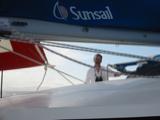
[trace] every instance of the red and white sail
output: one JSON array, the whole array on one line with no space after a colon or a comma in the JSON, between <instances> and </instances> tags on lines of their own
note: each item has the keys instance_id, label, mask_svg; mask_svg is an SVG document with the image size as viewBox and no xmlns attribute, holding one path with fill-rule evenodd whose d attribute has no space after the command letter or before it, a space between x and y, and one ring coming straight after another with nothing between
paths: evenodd
<instances>
[{"instance_id":1,"label":"red and white sail","mask_svg":"<svg viewBox=\"0 0 160 120\"><path fill-rule=\"evenodd\" d=\"M0 43L0 70L7 70L23 68L32 67L42 65L46 63L44 62L48 60L47 59L43 50L42 47L39 46L35 44L20 42L12 40L2 40L1 38Z\"/></svg>"}]
</instances>

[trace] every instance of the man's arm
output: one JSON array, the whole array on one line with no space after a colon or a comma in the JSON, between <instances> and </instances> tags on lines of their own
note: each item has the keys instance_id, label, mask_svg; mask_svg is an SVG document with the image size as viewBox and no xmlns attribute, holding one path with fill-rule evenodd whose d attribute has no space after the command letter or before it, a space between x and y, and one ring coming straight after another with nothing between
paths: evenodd
<instances>
[{"instance_id":1,"label":"man's arm","mask_svg":"<svg viewBox=\"0 0 160 120\"><path fill-rule=\"evenodd\" d=\"M108 76L111 77L117 77L122 75L122 73L111 70L108 66L107 68Z\"/></svg>"}]
</instances>

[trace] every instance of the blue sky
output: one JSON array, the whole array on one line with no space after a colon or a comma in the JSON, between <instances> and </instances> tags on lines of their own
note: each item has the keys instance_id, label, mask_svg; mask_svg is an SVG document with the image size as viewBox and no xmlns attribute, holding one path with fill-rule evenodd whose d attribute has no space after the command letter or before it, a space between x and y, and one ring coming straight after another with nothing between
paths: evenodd
<instances>
[{"instance_id":1,"label":"blue sky","mask_svg":"<svg viewBox=\"0 0 160 120\"><path fill-rule=\"evenodd\" d=\"M37 87L41 81L43 77L44 71L44 67L34 67L36 68L23 69L7 71L4 72L4 89L7 90L11 90L15 89L20 90L24 89L24 88L32 90L36 90ZM118 45L99 44L83 43L69 43L69 44L87 47L100 49L112 51L116 52L120 52L132 54L145 56L147 57L159 54L160 50L160 48L158 47L144 46L138 46ZM56 68L81 79L85 80L86 73L89 68L65 59L59 56L52 54L49 52L45 51L48 59L49 63L56 66ZM67 81L55 71L51 69L47 69L47 76L46 74L45 80L42 86L42 89L58 87L66 86L67 85L72 85ZM51 48L54 50L61 53L80 61L84 62L85 63L93 65L93 59L94 53L84 52L78 51L59 48ZM102 54L103 56L103 60L102 64L103 66L107 66L107 64L111 64L127 62L137 60L137 59L130 58L111 55ZM73 84L81 84L81 82L72 79Z\"/></svg>"}]
</instances>

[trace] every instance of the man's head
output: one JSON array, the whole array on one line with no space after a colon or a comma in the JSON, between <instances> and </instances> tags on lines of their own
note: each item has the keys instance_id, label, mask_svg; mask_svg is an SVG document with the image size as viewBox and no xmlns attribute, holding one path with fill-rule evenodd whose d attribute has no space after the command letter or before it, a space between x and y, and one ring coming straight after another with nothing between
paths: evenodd
<instances>
[{"instance_id":1,"label":"man's head","mask_svg":"<svg viewBox=\"0 0 160 120\"><path fill-rule=\"evenodd\" d=\"M94 56L94 60L95 64L101 64L102 60L102 55L101 54L97 54Z\"/></svg>"}]
</instances>

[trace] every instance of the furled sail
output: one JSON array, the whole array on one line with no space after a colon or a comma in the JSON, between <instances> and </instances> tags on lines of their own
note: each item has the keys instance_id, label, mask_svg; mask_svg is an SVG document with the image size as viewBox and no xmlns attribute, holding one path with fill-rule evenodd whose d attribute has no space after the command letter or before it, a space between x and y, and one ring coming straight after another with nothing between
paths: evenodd
<instances>
[{"instance_id":1,"label":"furled sail","mask_svg":"<svg viewBox=\"0 0 160 120\"><path fill-rule=\"evenodd\" d=\"M158 0L100 0L61 0L13 0L15 1L7 0L0 0L0 36L7 38L21 38L21 36L30 38L34 40L35 39L40 41L45 40L67 41L82 42L104 43L123 44L155 45L158 46L160 45L160 23L159 25L160 17L160 11L159 7L160 1Z\"/></svg>"},{"instance_id":2,"label":"furled sail","mask_svg":"<svg viewBox=\"0 0 160 120\"><path fill-rule=\"evenodd\" d=\"M60 23L76 25L88 26L93 27L98 27L109 28L107 27L116 28L120 28L132 30L134 29L136 30L153 31L160 32L160 27L159 23L160 19L160 14L159 16L160 11L159 7L160 1L158 0L131 0L133 1L123 0L119 1L115 0L101 0L101 2L98 1L100 0L78 0L80 1L74 0L22 0L16 0L12 1L8 0L4 0L0 1L0 17L4 17L11 18L9 17L20 18L27 18L35 20L39 20L44 21ZM11 26L26 26L29 24L25 21L27 20L21 21L17 20L13 21L8 20L10 21L8 21Z\"/></svg>"},{"instance_id":3,"label":"furled sail","mask_svg":"<svg viewBox=\"0 0 160 120\"><path fill-rule=\"evenodd\" d=\"M47 60L44 52L42 48L39 46L38 45L24 42L21 42L13 40L2 40L1 38L0 43L0 70L7 70L23 68L32 67L41 65L45 64L46 59Z\"/></svg>"},{"instance_id":4,"label":"furled sail","mask_svg":"<svg viewBox=\"0 0 160 120\"><path fill-rule=\"evenodd\" d=\"M125 74L132 75L147 76L159 76L160 74L160 64L159 59L160 61L160 55L157 55L152 58L155 60L141 60L133 62L124 63L118 64L116 64L113 66L112 67ZM135 66L133 65L138 65L138 66L135 71L129 71L125 69L129 66Z\"/></svg>"}]
</instances>

